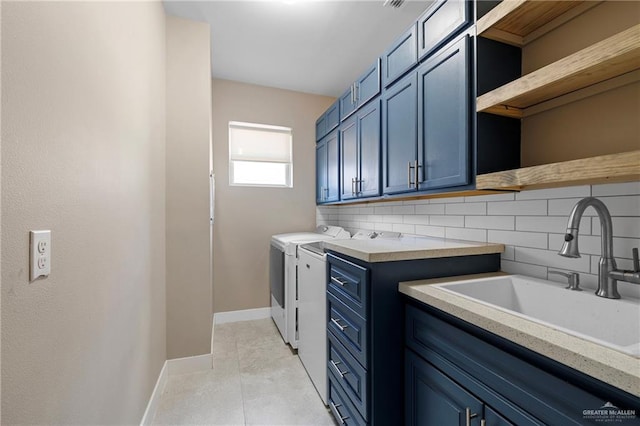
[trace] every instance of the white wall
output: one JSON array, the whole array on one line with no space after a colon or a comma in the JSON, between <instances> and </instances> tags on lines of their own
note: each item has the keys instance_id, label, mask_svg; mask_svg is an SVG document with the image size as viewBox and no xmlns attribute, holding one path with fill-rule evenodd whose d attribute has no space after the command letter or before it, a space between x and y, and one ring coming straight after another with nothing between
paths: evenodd
<instances>
[{"instance_id":1,"label":"white wall","mask_svg":"<svg viewBox=\"0 0 640 426\"><path fill-rule=\"evenodd\" d=\"M165 290L165 18L161 2L2 2L2 213L2 289L2 424L138 424L166 356ZM47 278L29 282L29 233L33 229L52 230L51 275Z\"/></svg>"},{"instance_id":2,"label":"white wall","mask_svg":"<svg viewBox=\"0 0 640 426\"><path fill-rule=\"evenodd\" d=\"M271 235L280 233L311 230L315 229L315 121L334 100L333 98L217 79L213 79L213 155L216 178L216 195L213 256L214 294L214 311L218 312L268 307L270 303L268 272L269 243ZM229 185L228 121L238 121L285 126L293 128L293 188L246 187Z\"/></svg>"},{"instance_id":3,"label":"white wall","mask_svg":"<svg viewBox=\"0 0 640 426\"><path fill-rule=\"evenodd\" d=\"M209 183L211 131L211 93L210 30L208 24L167 16L166 33L167 46L166 69L167 76L166 201L167 255L167 355L169 359L210 353L212 317L212 281L210 267L211 256L209 230Z\"/></svg>"},{"instance_id":4,"label":"white wall","mask_svg":"<svg viewBox=\"0 0 640 426\"><path fill-rule=\"evenodd\" d=\"M563 279L555 275L548 275L548 270L580 271L583 287L596 289L600 242L600 223L593 208L587 209L581 223L579 245L582 255L581 259L570 259L559 256L557 252L561 248L569 214L575 203L584 197L593 196L602 200L608 207L613 218L614 242L614 255L620 268L632 269L631 248L640 246L640 182L629 183L571 187L494 195L376 203L355 206L317 207L317 224L340 225L352 231L360 229L398 231L404 234L487 242L504 243L507 248L501 259L502 270L558 281ZM633 294L640 298L640 286L620 282L619 287L621 294Z\"/></svg>"}]
</instances>

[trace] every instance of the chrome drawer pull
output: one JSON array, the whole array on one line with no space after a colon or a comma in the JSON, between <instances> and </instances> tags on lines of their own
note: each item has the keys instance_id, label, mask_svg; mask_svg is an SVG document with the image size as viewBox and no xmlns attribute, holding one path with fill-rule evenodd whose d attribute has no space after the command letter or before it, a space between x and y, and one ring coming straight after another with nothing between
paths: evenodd
<instances>
[{"instance_id":1,"label":"chrome drawer pull","mask_svg":"<svg viewBox=\"0 0 640 426\"><path fill-rule=\"evenodd\" d=\"M471 413L471 409L467 407L465 410L466 418L466 426L470 426L471 422L471 418L472 419L478 416L478 414L476 413Z\"/></svg>"},{"instance_id":2,"label":"chrome drawer pull","mask_svg":"<svg viewBox=\"0 0 640 426\"><path fill-rule=\"evenodd\" d=\"M330 405L332 412L333 410L334 415L339 421L341 425L345 424L344 420L348 419L350 417L346 416L342 416L338 410L338 407L342 406L341 404L337 404L337 405L330 401Z\"/></svg>"},{"instance_id":3,"label":"chrome drawer pull","mask_svg":"<svg viewBox=\"0 0 640 426\"><path fill-rule=\"evenodd\" d=\"M343 372L339 369L338 364L341 364L341 362L335 362L332 360L330 360L330 362L333 367L342 379L344 379L344 376L350 372L348 371Z\"/></svg>"},{"instance_id":4,"label":"chrome drawer pull","mask_svg":"<svg viewBox=\"0 0 640 426\"><path fill-rule=\"evenodd\" d=\"M347 284L349 282L341 280L338 278L331 276L331 281L341 286L343 286Z\"/></svg>"},{"instance_id":5,"label":"chrome drawer pull","mask_svg":"<svg viewBox=\"0 0 640 426\"><path fill-rule=\"evenodd\" d=\"M338 323L338 320L331 318L331 322L335 325L341 330L339 331L344 331L349 326L345 325L344 326Z\"/></svg>"}]
</instances>

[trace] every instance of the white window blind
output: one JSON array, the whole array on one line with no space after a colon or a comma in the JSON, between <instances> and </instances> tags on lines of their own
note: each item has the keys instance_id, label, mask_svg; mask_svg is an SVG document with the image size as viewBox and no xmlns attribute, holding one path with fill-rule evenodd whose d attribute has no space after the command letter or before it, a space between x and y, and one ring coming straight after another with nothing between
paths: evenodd
<instances>
[{"instance_id":1,"label":"white window blind","mask_svg":"<svg viewBox=\"0 0 640 426\"><path fill-rule=\"evenodd\" d=\"M257 186L271 186L292 187L292 130L287 127L237 122L233 121L229 123L229 149L230 183L234 185Z\"/></svg>"}]
</instances>

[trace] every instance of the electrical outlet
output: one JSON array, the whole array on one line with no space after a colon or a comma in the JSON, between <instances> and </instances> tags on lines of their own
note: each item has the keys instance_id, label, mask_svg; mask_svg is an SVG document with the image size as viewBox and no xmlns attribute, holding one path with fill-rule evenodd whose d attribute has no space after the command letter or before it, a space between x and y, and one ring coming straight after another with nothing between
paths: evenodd
<instances>
[{"instance_id":1,"label":"electrical outlet","mask_svg":"<svg viewBox=\"0 0 640 426\"><path fill-rule=\"evenodd\" d=\"M32 281L41 276L49 276L51 269L51 231L49 230L30 231L30 280Z\"/></svg>"}]
</instances>

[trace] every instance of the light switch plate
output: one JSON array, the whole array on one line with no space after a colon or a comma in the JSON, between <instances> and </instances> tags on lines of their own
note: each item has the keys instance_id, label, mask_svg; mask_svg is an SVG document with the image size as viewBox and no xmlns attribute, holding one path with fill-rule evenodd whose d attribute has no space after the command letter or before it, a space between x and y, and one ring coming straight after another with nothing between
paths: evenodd
<instances>
[{"instance_id":1,"label":"light switch plate","mask_svg":"<svg viewBox=\"0 0 640 426\"><path fill-rule=\"evenodd\" d=\"M30 280L32 281L41 276L49 276L51 269L51 230L38 230L36 231L30 231Z\"/></svg>"}]
</instances>

